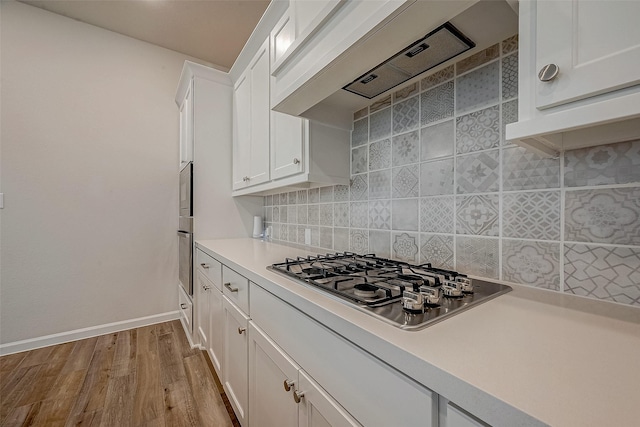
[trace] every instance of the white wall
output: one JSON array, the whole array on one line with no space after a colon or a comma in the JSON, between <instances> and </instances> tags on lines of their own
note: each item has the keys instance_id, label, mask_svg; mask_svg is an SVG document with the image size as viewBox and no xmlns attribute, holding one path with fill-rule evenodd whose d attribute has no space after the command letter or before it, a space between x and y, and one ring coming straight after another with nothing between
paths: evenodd
<instances>
[{"instance_id":1,"label":"white wall","mask_svg":"<svg viewBox=\"0 0 640 427\"><path fill-rule=\"evenodd\" d=\"M173 311L177 306L177 225L178 111L173 99L184 60L192 58L19 3L2 1L1 12L1 184L6 206L1 212L0 343L7 343L66 331Z\"/></svg>"}]
</instances>

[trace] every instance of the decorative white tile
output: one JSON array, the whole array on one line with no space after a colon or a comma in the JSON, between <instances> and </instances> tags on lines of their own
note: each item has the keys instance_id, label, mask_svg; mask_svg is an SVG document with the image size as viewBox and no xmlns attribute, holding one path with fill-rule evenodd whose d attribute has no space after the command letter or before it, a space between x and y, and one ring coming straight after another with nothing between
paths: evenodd
<instances>
[{"instance_id":1,"label":"decorative white tile","mask_svg":"<svg viewBox=\"0 0 640 427\"><path fill-rule=\"evenodd\" d=\"M417 197L419 193L419 168L417 164L404 166L392 169L392 197L396 198Z\"/></svg>"},{"instance_id":2,"label":"decorative white tile","mask_svg":"<svg viewBox=\"0 0 640 427\"><path fill-rule=\"evenodd\" d=\"M401 200L392 200L392 230L413 231L418 231L418 199L401 199Z\"/></svg>"},{"instance_id":3,"label":"decorative white tile","mask_svg":"<svg viewBox=\"0 0 640 427\"><path fill-rule=\"evenodd\" d=\"M295 191L293 191L288 193L288 204L291 205L296 204L297 202L297 192Z\"/></svg>"},{"instance_id":4,"label":"decorative white tile","mask_svg":"<svg viewBox=\"0 0 640 427\"><path fill-rule=\"evenodd\" d=\"M291 206L287 206L287 223L292 224L296 224L297 222L297 206L293 205L294 206L290 205Z\"/></svg>"},{"instance_id":5,"label":"decorative white tile","mask_svg":"<svg viewBox=\"0 0 640 427\"><path fill-rule=\"evenodd\" d=\"M378 171L369 173L369 199L386 199L390 198L391 194L391 170L386 170Z\"/></svg>"},{"instance_id":6,"label":"decorative white tile","mask_svg":"<svg viewBox=\"0 0 640 427\"><path fill-rule=\"evenodd\" d=\"M297 226L297 242L295 243L301 244L305 244L305 230L306 230L305 226L301 225Z\"/></svg>"},{"instance_id":7,"label":"decorative white tile","mask_svg":"<svg viewBox=\"0 0 640 427\"><path fill-rule=\"evenodd\" d=\"M349 213L349 203L334 203L334 225L337 227L349 227L349 222L350 218Z\"/></svg>"},{"instance_id":8,"label":"decorative white tile","mask_svg":"<svg viewBox=\"0 0 640 427\"><path fill-rule=\"evenodd\" d=\"M349 201L349 186L347 185L337 185L335 186L334 187L334 201L339 202Z\"/></svg>"},{"instance_id":9,"label":"decorative white tile","mask_svg":"<svg viewBox=\"0 0 640 427\"><path fill-rule=\"evenodd\" d=\"M426 127L421 129L420 154L421 161L436 159L436 158L452 156L454 148L454 120L448 120L448 121Z\"/></svg>"},{"instance_id":10,"label":"decorative white tile","mask_svg":"<svg viewBox=\"0 0 640 427\"><path fill-rule=\"evenodd\" d=\"M313 225L319 225L319 205L315 204L317 205L308 205L308 224Z\"/></svg>"},{"instance_id":11,"label":"decorative white tile","mask_svg":"<svg viewBox=\"0 0 640 427\"><path fill-rule=\"evenodd\" d=\"M421 125L425 125L451 117L454 115L454 81L450 81L424 92L420 95L421 109Z\"/></svg>"},{"instance_id":12,"label":"decorative white tile","mask_svg":"<svg viewBox=\"0 0 640 427\"><path fill-rule=\"evenodd\" d=\"M370 119L370 132L369 141L377 141L384 138L388 138L391 134L391 125L392 123L391 108L387 108L371 114Z\"/></svg>"},{"instance_id":13,"label":"decorative white tile","mask_svg":"<svg viewBox=\"0 0 640 427\"><path fill-rule=\"evenodd\" d=\"M394 92L393 97L393 102L397 102L403 99L405 99L418 93L419 91L419 85L418 81Z\"/></svg>"},{"instance_id":14,"label":"decorative white tile","mask_svg":"<svg viewBox=\"0 0 640 427\"><path fill-rule=\"evenodd\" d=\"M320 232L319 227L315 226L311 226L313 227L309 227L311 231L311 246L318 247L320 247Z\"/></svg>"},{"instance_id":15,"label":"decorative white tile","mask_svg":"<svg viewBox=\"0 0 640 427\"><path fill-rule=\"evenodd\" d=\"M518 95L518 53L504 57L502 60L502 99L505 100L517 97Z\"/></svg>"},{"instance_id":16,"label":"decorative white tile","mask_svg":"<svg viewBox=\"0 0 640 427\"><path fill-rule=\"evenodd\" d=\"M391 139L383 139L383 140L371 143L369 147L369 170L377 170L389 168L391 165Z\"/></svg>"},{"instance_id":17,"label":"decorative white tile","mask_svg":"<svg viewBox=\"0 0 640 427\"><path fill-rule=\"evenodd\" d=\"M399 135L394 136L392 140L392 162L393 166L398 166L418 162L419 156L419 131L414 131Z\"/></svg>"},{"instance_id":18,"label":"decorative white tile","mask_svg":"<svg viewBox=\"0 0 640 427\"><path fill-rule=\"evenodd\" d=\"M306 204L308 199L307 194L307 190L298 190L297 195L298 203L301 204Z\"/></svg>"},{"instance_id":19,"label":"decorative white tile","mask_svg":"<svg viewBox=\"0 0 640 427\"><path fill-rule=\"evenodd\" d=\"M518 36L517 34L513 36L506 39L502 42L502 50L503 54L505 54L513 52L517 50L518 50Z\"/></svg>"},{"instance_id":20,"label":"decorative white tile","mask_svg":"<svg viewBox=\"0 0 640 427\"><path fill-rule=\"evenodd\" d=\"M481 152L457 157L456 164L457 193L493 192L499 190L499 150L493 150L491 151Z\"/></svg>"},{"instance_id":21,"label":"decorative white tile","mask_svg":"<svg viewBox=\"0 0 640 427\"><path fill-rule=\"evenodd\" d=\"M456 118L456 149L458 154L468 153L498 147L501 141L500 134L500 115L499 106L495 106L481 110Z\"/></svg>"},{"instance_id":22,"label":"decorative white tile","mask_svg":"<svg viewBox=\"0 0 640 427\"><path fill-rule=\"evenodd\" d=\"M282 241L287 241L288 239L288 225L286 224L280 224L280 229L279 227L280 232L279 234L280 238L278 238Z\"/></svg>"},{"instance_id":23,"label":"decorative white tile","mask_svg":"<svg viewBox=\"0 0 640 427\"><path fill-rule=\"evenodd\" d=\"M490 61L498 58L500 54L499 44L495 44L475 54L460 61L455 64L456 70L456 74L459 75Z\"/></svg>"},{"instance_id":24,"label":"decorative white tile","mask_svg":"<svg viewBox=\"0 0 640 427\"><path fill-rule=\"evenodd\" d=\"M280 206L280 222L283 223L288 223L288 206Z\"/></svg>"},{"instance_id":25,"label":"decorative white tile","mask_svg":"<svg viewBox=\"0 0 640 427\"><path fill-rule=\"evenodd\" d=\"M420 234L420 264L430 263L433 268L454 269L453 236L430 234Z\"/></svg>"},{"instance_id":26,"label":"decorative white tile","mask_svg":"<svg viewBox=\"0 0 640 427\"><path fill-rule=\"evenodd\" d=\"M264 221L267 222L273 222L272 207L270 206L265 206L264 209Z\"/></svg>"},{"instance_id":27,"label":"decorative white tile","mask_svg":"<svg viewBox=\"0 0 640 427\"><path fill-rule=\"evenodd\" d=\"M393 243L392 246L394 259L415 264L418 262L418 256L419 250L418 246L419 242L419 238L417 233L393 233L392 238Z\"/></svg>"},{"instance_id":28,"label":"decorative white tile","mask_svg":"<svg viewBox=\"0 0 640 427\"><path fill-rule=\"evenodd\" d=\"M566 187L591 186L611 184L640 183L640 140L626 142L568 151L565 152L564 182Z\"/></svg>"},{"instance_id":29,"label":"decorative white tile","mask_svg":"<svg viewBox=\"0 0 640 427\"><path fill-rule=\"evenodd\" d=\"M465 274L475 275L487 278L499 279L499 254L498 246L499 239L494 238L468 237L456 236L456 270Z\"/></svg>"},{"instance_id":30,"label":"decorative white tile","mask_svg":"<svg viewBox=\"0 0 640 427\"><path fill-rule=\"evenodd\" d=\"M502 263L503 273L503 280L543 288L554 290L559 290L560 276L559 266L560 248L559 243L543 242L538 242L503 239L503 259Z\"/></svg>"},{"instance_id":31,"label":"decorative white tile","mask_svg":"<svg viewBox=\"0 0 640 427\"><path fill-rule=\"evenodd\" d=\"M640 307L640 248L604 247L579 244L566 244L564 254L565 292L580 295L627 304Z\"/></svg>"},{"instance_id":32,"label":"decorative white tile","mask_svg":"<svg viewBox=\"0 0 640 427\"><path fill-rule=\"evenodd\" d=\"M461 196L456 197L456 232L459 234L468 234L490 236L499 236L499 197L496 193L495 195L483 195Z\"/></svg>"},{"instance_id":33,"label":"decorative white tile","mask_svg":"<svg viewBox=\"0 0 640 427\"><path fill-rule=\"evenodd\" d=\"M333 239L334 249L337 251L349 251L349 228L333 228Z\"/></svg>"},{"instance_id":34,"label":"decorative white tile","mask_svg":"<svg viewBox=\"0 0 640 427\"><path fill-rule=\"evenodd\" d=\"M422 92L423 91L442 83L453 78L454 76L454 64L447 67L426 77L422 79L420 83Z\"/></svg>"},{"instance_id":35,"label":"decorative white tile","mask_svg":"<svg viewBox=\"0 0 640 427\"><path fill-rule=\"evenodd\" d=\"M571 191L565 192L565 240L570 241L598 242L615 244L640 245L640 187Z\"/></svg>"},{"instance_id":36,"label":"decorative white tile","mask_svg":"<svg viewBox=\"0 0 640 427\"><path fill-rule=\"evenodd\" d=\"M329 249L333 249L333 228L327 227L320 227L319 230L320 237L319 246L323 248Z\"/></svg>"},{"instance_id":37,"label":"decorative white tile","mask_svg":"<svg viewBox=\"0 0 640 427\"><path fill-rule=\"evenodd\" d=\"M390 242L391 238L391 234L389 231L385 231L369 230L369 248L368 252L374 254L379 257L386 258L391 258L391 247Z\"/></svg>"},{"instance_id":38,"label":"decorative white tile","mask_svg":"<svg viewBox=\"0 0 640 427\"><path fill-rule=\"evenodd\" d=\"M334 226L333 205L334 204L328 203L319 205L320 209L320 213L319 226Z\"/></svg>"},{"instance_id":39,"label":"decorative white tile","mask_svg":"<svg viewBox=\"0 0 640 427\"><path fill-rule=\"evenodd\" d=\"M369 114L369 110L368 107L365 107L355 112L353 116L353 120L355 121L360 119L368 115Z\"/></svg>"},{"instance_id":40,"label":"decorative white tile","mask_svg":"<svg viewBox=\"0 0 640 427\"><path fill-rule=\"evenodd\" d=\"M460 114L464 113L493 104L497 103L499 99L499 61L495 61L456 79L456 113Z\"/></svg>"},{"instance_id":41,"label":"decorative white tile","mask_svg":"<svg viewBox=\"0 0 640 427\"><path fill-rule=\"evenodd\" d=\"M286 227L288 227L287 239L289 242L296 243L297 241L297 225L290 224Z\"/></svg>"},{"instance_id":42,"label":"decorative white tile","mask_svg":"<svg viewBox=\"0 0 640 427\"><path fill-rule=\"evenodd\" d=\"M560 240L560 191L544 191L542 192L508 193L503 194L503 236L507 237L546 240Z\"/></svg>"},{"instance_id":43,"label":"decorative white tile","mask_svg":"<svg viewBox=\"0 0 640 427\"><path fill-rule=\"evenodd\" d=\"M419 101L417 96L413 97L393 105L393 135L398 134L413 130L418 127L419 121Z\"/></svg>"},{"instance_id":44,"label":"decorative white tile","mask_svg":"<svg viewBox=\"0 0 640 427\"><path fill-rule=\"evenodd\" d=\"M353 123L355 124L351 135L351 146L356 147L364 144L368 142L369 126L369 121L368 117L366 117Z\"/></svg>"},{"instance_id":45,"label":"decorative white tile","mask_svg":"<svg viewBox=\"0 0 640 427\"><path fill-rule=\"evenodd\" d=\"M308 190L308 203L310 204L315 203L319 203L319 188L313 188Z\"/></svg>"},{"instance_id":46,"label":"decorative white tile","mask_svg":"<svg viewBox=\"0 0 640 427\"><path fill-rule=\"evenodd\" d=\"M368 210L369 202L352 202L350 205L350 226L353 228L368 228Z\"/></svg>"},{"instance_id":47,"label":"decorative white tile","mask_svg":"<svg viewBox=\"0 0 640 427\"><path fill-rule=\"evenodd\" d=\"M351 228L350 231L350 250L355 253L361 254L365 254L369 252L368 231L363 229L355 229Z\"/></svg>"},{"instance_id":48,"label":"decorative white tile","mask_svg":"<svg viewBox=\"0 0 640 427\"><path fill-rule=\"evenodd\" d=\"M451 194L453 193L453 181L454 163L453 159L446 159L424 163L420 164L420 195L425 196Z\"/></svg>"},{"instance_id":49,"label":"decorative white tile","mask_svg":"<svg viewBox=\"0 0 640 427\"><path fill-rule=\"evenodd\" d=\"M454 200L453 196L444 196L440 197L427 197L420 199L420 231L424 232L441 233L453 233L454 227Z\"/></svg>"},{"instance_id":50,"label":"decorative white tile","mask_svg":"<svg viewBox=\"0 0 640 427\"><path fill-rule=\"evenodd\" d=\"M368 168L368 159L367 157L368 147L366 145L361 147L355 148L351 150L352 155L351 162L351 174L357 174L367 172Z\"/></svg>"},{"instance_id":51,"label":"decorative white tile","mask_svg":"<svg viewBox=\"0 0 640 427\"><path fill-rule=\"evenodd\" d=\"M350 200L368 200L368 174L363 174L361 175L357 175L352 177L350 188Z\"/></svg>"},{"instance_id":52,"label":"decorative white tile","mask_svg":"<svg viewBox=\"0 0 640 427\"><path fill-rule=\"evenodd\" d=\"M391 200L376 200L369 202L369 227L374 229L391 230Z\"/></svg>"},{"instance_id":53,"label":"decorative white tile","mask_svg":"<svg viewBox=\"0 0 640 427\"><path fill-rule=\"evenodd\" d=\"M307 224L308 218L308 205L298 205L297 208L297 218L298 224Z\"/></svg>"},{"instance_id":54,"label":"decorative white tile","mask_svg":"<svg viewBox=\"0 0 640 427\"><path fill-rule=\"evenodd\" d=\"M506 139L506 125L513 123L518 121L518 101L519 100L515 99L502 104L502 140L504 145L509 143Z\"/></svg>"},{"instance_id":55,"label":"decorative white tile","mask_svg":"<svg viewBox=\"0 0 640 427\"><path fill-rule=\"evenodd\" d=\"M321 203L332 202L334 201L333 196L333 186L326 186L328 187L323 187L319 188L320 192L319 198Z\"/></svg>"},{"instance_id":56,"label":"decorative white tile","mask_svg":"<svg viewBox=\"0 0 640 427\"><path fill-rule=\"evenodd\" d=\"M280 222L280 214L279 216L280 207L278 206L274 206L272 212L272 221L275 222Z\"/></svg>"},{"instance_id":57,"label":"decorative white tile","mask_svg":"<svg viewBox=\"0 0 640 427\"><path fill-rule=\"evenodd\" d=\"M271 195L269 195L264 197L264 205L267 206L273 206L273 196Z\"/></svg>"},{"instance_id":58,"label":"decorative white tile","mask_svg":"<svg viewBox=\"0 0 640 427\"><path fill-rule=\"evenodd\" d=\"M371 115L375 112L387 107L391 106L391 95L387 95L387 96L375 102L369 106L369 111Z\"/></svg>"},{"instance_id":59,"label":"decorative white tile","mask_svg":"<svg viewBox=\"0 0 640 427\"><path fill-rule=\"evenodd\" d=\"M508 147L503 150L503 190L507 191L516 190L555 188L559 188L559 159L544 158L536 154L521 147Z\"/></svg>"}]
</instances>

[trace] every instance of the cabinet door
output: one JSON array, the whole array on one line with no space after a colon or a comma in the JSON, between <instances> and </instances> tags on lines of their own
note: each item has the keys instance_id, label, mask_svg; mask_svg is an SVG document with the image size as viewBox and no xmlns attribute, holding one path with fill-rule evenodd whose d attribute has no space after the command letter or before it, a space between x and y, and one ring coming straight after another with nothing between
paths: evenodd
<instances>
[{"instance_id":1,"label":"cabinet door","mask_svg":"<svg viewBox=\"0 0 640 427\"><path fill-rule=\"evenodd\" d=\"M285 177L299 173L304 170L304 151L306 120L301 118L273 111L271 113L271 178L276 179Z\"/></svg>"},{"instance_id":2,"label":"cabinet door","mask_svg":"<svg viewBox=\"0 0 640 427\"><path fill-rule=\"evenodd\" d=\"M186 163L193 160L194 141L193 136L194 135L193 130L193 80L192 80L186 92L186 94L180 109L180 168Z\"/></svg>"},{"instance_id":3,"label":"cabinet door","mask_svg":"<svg viewBox=\"0 0 640 427\"><path fill-rule=\"evenodd\" d=\"M234 133L233 144L233 189L243 188L247 186L250 173L251 145L251 80L245 72L237 82L234 89L233 104L234 109L233 112Z\"/></svg>"},{"instance_id":4,"label":"cabinet door","mask_svg":"<svg viewBox=\"0 0 640 427\"><path fill-rule=\"evenodd\" d=\"M249 184L253 185L268 181L269 175L270 101L270 94L269 83L270 79L269 62L269 40L267 39L250 64L249 69L249 73L251 80L251 103L250 107L251 113L251 143Z\"/></svg>"},{"instance_id":5,"label":"cabinet door","mask_svg":"<svg viewBox=\"0 0 640 427\"><path fill-rule=\"evenodd\" d=\"M360 426L360 424L354 419L317 384L303 371L299 370L299 384L296 391L301 397L299 411L299 427L349 427Z\"/></svg>"},{"instance_id":6,"label":"cabinet door","mask_svg":"<svg viewBox=\"0 0 640 427\"><path fill-rule=\"evenodd\" d=\"M223 296L224 335L223 382L223 386L238 419L241 424L245 426L248 425L248 342L247 334L248 317Z\"/></svg>"},{"instance_id":7,"label":"cabinet door","mask_svg":"<svg viewBox=\"0 0 640 427\"><path fill-rule=\"evenodd\" d=\"M459 408L453 405L448 401L445 406L441 404L440 427L488 427L489 425L481 421Z\"/></svg>"},{"instance_id":8,"label":"cabinet door","mask_svg":"<svg viewBox=\"0 0 640 427\"><path fill-rule=\"evenodd\" d=\"M640 26L637 21L640 16L640 1L606 1L572 0L570 1L538 1L536 5L536 73L548 64L557 64L560 70L556 78L548 82L537 81L536 100L537 108L542 109L640 83L640 74L638 70L640 62Z\"/></svg>"},{"instance_id":9,"label":"cabinet door","mask_svg":"<svg viewBox=\"0 0 640 427\"><path fill-rule=\"evenodd\" d=\"M275 343L271 340L250 321L249 326L249 361L250 419L262 427L296 427L298 423L298 408L293 398L294 389L297 385L299 367L280 350ZM288 391L283 387L287 381Z\"/></svg>"},{"instance_id":10,"label":"cabinet door","mask_svg":"<svg viewBox=\"0 0 640 427\"><path fill-rule=\"evenodd\" d=\"M209 338L210 340L210 297L213 286L199 268L196 274L195 298L196 302L196 316L197 320L196 324L197 334L197 339L203 349L208 349L210 345Z\"/></svg>"},{"instance_id":11,"label":"cabinet door","mask_svg":"<svg viewBox=\"0 0 640 427\"><path fill-rule=\"evenodd\" d=\"M215 288L210 290L210 331L208 352L219 378L223 378L222 373L222 366L224 343L224 324L223 301L223 297L221 292Z\"/></svg>"}]
</instances>

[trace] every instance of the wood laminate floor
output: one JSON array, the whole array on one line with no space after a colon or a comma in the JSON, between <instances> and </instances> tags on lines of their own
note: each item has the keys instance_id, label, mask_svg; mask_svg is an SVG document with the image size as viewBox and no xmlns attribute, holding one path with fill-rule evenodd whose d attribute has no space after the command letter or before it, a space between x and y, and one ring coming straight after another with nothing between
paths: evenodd
<instances>
[{"instance_id":1,"label":"wood laminate floor","mask_svg":"<svg viewBox=\"0 0 640 427\"><path fill-rule=\"evenodd\" d=\"M212 373L207 358L202 351L190 348L180 321L168 322L44 348L0 357L0 426L7 426L178 426L237 426L237 420L231 420L217 380Z\"/></svg>"}]
</instances>

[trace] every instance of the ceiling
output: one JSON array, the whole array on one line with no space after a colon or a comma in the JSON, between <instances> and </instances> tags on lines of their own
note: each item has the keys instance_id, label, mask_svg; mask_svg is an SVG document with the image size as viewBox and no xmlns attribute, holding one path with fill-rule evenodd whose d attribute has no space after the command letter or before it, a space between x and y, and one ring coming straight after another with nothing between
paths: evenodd
<instances>
[{"instance_id":1,"label":"ceiling","mask_svg":"<svg viewBox=\"0 0 640 427\"><path fill-rule=\"evenodd\" d=\"M77 20L188 55L209 63L226 71L231 67L269 4L269 0L19 0L24 3Z\"/></svg>"}]
</instances>

